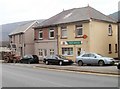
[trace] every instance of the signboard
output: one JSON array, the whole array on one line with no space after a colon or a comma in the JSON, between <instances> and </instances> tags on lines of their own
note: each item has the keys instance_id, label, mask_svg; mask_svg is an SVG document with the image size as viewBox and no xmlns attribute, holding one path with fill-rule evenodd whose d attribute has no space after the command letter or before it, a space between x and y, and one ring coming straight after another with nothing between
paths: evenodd
<instances>
[{"instance_id":1,"label":"signboard","mask_svg":"<svg viewBox=\"0 0 120 89\"><path fill-rule=\"evenodd\" d=\"M80 41L66 41L68 45L81 45L83 43Z\"/></svg>"}]
</instances>

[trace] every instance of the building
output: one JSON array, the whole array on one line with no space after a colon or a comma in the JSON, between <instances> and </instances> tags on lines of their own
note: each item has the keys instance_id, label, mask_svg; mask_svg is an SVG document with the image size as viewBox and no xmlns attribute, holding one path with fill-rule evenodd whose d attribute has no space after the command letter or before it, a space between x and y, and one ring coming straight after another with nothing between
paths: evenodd
<instances>
[{"instance_id":1,"label":"building","mask_svg":"<svg viewBox=\"0 0 120 89\"><path fill-rule=\"evenodd\" d=\"M30 21L26 23L18 26L14 31L9 34L11 48L14 49L15 53L18 55L25 56L23 55L30 54L34 54L34 33L33 26L36 26L38 23L38 21Z\"/></svg>"},{"instance_id":2,"label":"building","mask_svg":"<svg viewBox=\"0 0 120 89\"><path fill-rule=\"evenodd\" d=\"M118 57L120 61L120 11L119 11L117 12L116 12L112 14L109 15L109 16L117 21L118 25Z\"/></svg>"},{"instance_id":3,"label":"building","mask_svg":"<svg viewBox=\"0 0 120 89\"><path fill-rule=\"evenodd\" d=\"M76 57L77 56L84 52L94 52L102 55L105 56L116 58L118 54L118 50L117 33L117 26L116 21L109 17L105 15L100 12L89 6L81 8L76 8L68 10L63 11L60 13L48 19L41 24L42 25L36 26L40 29L39 33L41 33L41 29L44 28L49 29L48 31L49 32L43 35L50 34L50 29L49 27L56 27L57 33L56 42L58 42L54 45L58 50L58 54L66 56L66 57L75 61ZM51 49L49 42L46 44L44 44L44 47L48 47L48 44ZM37 41L36 44L37 44L40 45ZM34 35L38 37L40 36L36 35ZM43 38L42 41L45 41ZM39 49L37 47L37 49L35 51ZM35 46L36 47L38 45L35 45ZM38 54L41 54L41 50L40 53Z\"/></svg>"},{"instance_id":4,"label":"building","mask_svg":"<svg viewBox=\"0 0 120 89\"><path fill-rule=\"evenodd\" d=\"M44 60L42 59L47 56L52 55L58 54L57 41L57 27L55 26L46 26L44 27L43 23L45 23L45 21L41 24L40 24L34 28L35 30L35 46L34 44L35 48L35 54L37 54L38 55L40 60Z\"/></svg>"}]
</instances>

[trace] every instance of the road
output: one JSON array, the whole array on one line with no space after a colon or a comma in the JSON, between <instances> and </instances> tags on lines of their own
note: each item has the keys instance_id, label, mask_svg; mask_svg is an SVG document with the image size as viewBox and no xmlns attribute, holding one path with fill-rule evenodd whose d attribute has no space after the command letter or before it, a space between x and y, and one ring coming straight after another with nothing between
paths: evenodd
<instances>
[{"instance_id":1,"label":"road","mask_svg":"<svg viewBox=\"0 0 120 89\"><path fill-rule=\"evenodd\" d=\"M18 66L7 64L3 64L2 67L2 87L118 87L118 77L95 75L83 73L70 72L64 71L58 71L45 69L41 69L26 67Z\"/></svg>"}]
</instances>

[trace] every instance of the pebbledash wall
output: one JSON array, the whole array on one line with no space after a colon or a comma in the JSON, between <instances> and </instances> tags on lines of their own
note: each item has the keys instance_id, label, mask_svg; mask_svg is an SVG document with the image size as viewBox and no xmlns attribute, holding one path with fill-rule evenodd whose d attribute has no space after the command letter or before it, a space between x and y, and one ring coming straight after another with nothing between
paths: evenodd
<instances>
[{"instance_id":1,"label":"pebbledash wall","mask_svg":"<svg viewBox=\"0 0 120 89\"><path fill-rule=\"evenodd\" d=\"M58 44L59 54L62 55L66 56L66 57L75 61L76 57L77 56L84 52L94 52L102 55L105 56L116 58L118 57L118 47L117 49L115 48L118 43L117 42L117 26L116 24L102 21L96 21L91 19L89 22L72 23L70 23L63 26L66 26L67 32L67 36L64 38L62 38L61 33L61 26L58 27L58 33L59 37L58 42L59 42ZM79 37L76 36L76 25L82 25L83 32L81 36ZM113 26L112 27L112 35L109 35L108 33L109 25ZM86 38L82 37L85 36L86 36ZM68 42L72 42L71 44ZM111 47L108 46L111 45ZM78 43L75 43L76 42Z\"/></svg>"}]
</instances>

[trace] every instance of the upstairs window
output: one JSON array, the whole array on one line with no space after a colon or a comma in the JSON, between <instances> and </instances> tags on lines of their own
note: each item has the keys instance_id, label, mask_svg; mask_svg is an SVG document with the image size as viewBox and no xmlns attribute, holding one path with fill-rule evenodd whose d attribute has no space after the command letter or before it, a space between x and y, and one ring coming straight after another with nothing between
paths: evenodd
<instances>
[{"instance_id":1,"label":"upstairs window","mask_svg":"<svg viewBox=\"0 0 120 89\"><path fill-rule=\"evenodd\" d=\"M49 38L52 39L54 38L54 29L50 29L49 34Z\"/></svg>"},{"instance_id":2,"label":"upstairs window","mask_svg":"<svg viewBox=\"0 0 120 89\"><path fill-rule=\"evenodd\" d=\"M113 25L109 24L108 31L108 36L112 36L112 31L113 33L112 29L112 26Z\"/></svg>"},{"instance_id":3,"label":"upstairs window","mask_svg":"<svg viewBox=\"0 0 120 89\"><path fill-rule=\"evenodd\" d=\"M21 44L22 35L20 33L19 38L19 44Z\"/></svg>"},{"instance_id":4,"label":"upstairs window","mask_svg":"<svg viewBox=\"0 0 120 89\"><path fill-rule=\"evenodd\" d=\"M63 38L67 38L67 27L61 27L61 37Z\"/></svg>"},{"instance_id":5,"label":"upstairs window","mask_svg":"<svg viewBox=\"0 0 120 89\"><path fill-rule=\"evenodd\" d=\"M76 25L76 37L80 37L83 36L83 25L82 24L80 25Z\"/></svg>"},{"instance_id":6,"label":"upstairs window","mask_svg":"<svg viewBox=\"0 0 120 89\"><path fill-rule=\"evenodd\" d=\"M39 39L43 39L43 31L39 31Z\"/></svg>"}]
</instances>

